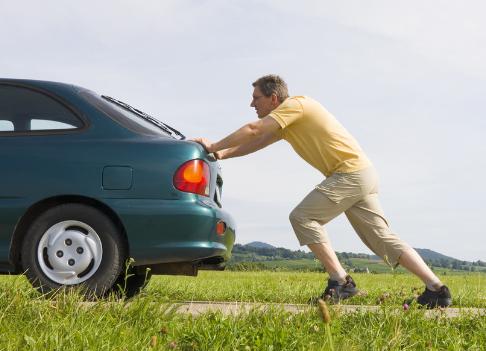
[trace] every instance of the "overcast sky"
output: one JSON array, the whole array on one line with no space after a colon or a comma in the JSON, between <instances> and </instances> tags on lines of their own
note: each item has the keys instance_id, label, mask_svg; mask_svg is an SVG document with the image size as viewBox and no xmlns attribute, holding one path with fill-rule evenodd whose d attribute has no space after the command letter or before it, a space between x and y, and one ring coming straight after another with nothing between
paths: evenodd
<instances>
[{"instance_id":1,"label":"overcast sky","mask_svg":"<svg viewBox=\"0 0 486 351\"><path fill-rule=\"evenodd\" d=\"M358 140L380 174L382 203L392 228L399 236L414 247L427 248L464 260L486 260L486 118L485 114L486 70L486 4L482 1L306 1L83 1L0 1L0 77L41 79L73 83L121 99L154 115L179 129L189 137L203 136L216 141L257 116L250 105L253 81L264 74L277 73L286 79L291 95L308 95L320 101ZM284 140L247 157L221 161L224 179L223 205L238 220L237 242L245 243L256 240L293 249L300 248L288 220L288 214L314 186L322 181L322 175L298 157ZM342 215L326 226L336 251L369 252Z\"/></svg>"}]
</instances>

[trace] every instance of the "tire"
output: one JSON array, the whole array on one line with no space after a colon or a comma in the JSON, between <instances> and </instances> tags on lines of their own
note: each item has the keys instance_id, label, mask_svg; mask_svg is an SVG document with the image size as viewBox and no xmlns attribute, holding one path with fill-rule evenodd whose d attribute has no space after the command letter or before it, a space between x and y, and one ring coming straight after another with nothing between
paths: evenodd
<instances>
[{"instance_id":1,"label":"tire","mask_svg":"<svg viewBox=\"0 0 486 351\"><path fill-rule=\"evenodd\" d=\"M86 296L103 297L111 288L122 270L126 255L126 246L118 228L114 224L104 213L90 206L82 204L65 204L51 208L36 218L30 226L23 240L21 250L21 260L23 269L28 279L34 287L44 294L54 292L63 287L79 287Z\"/></svg>"},{"instance_id":2,"label":"tire","mask_svg":"<svg viewBox=\"0 0 486 351\"><path fill-rule=\"evenodd\" d=\"M123 270L115 282L111 290L115 295L116 297L129 299L137 295L146 287L150 280L152 275L150 271L146 271L146 273L140 273L136 271L132 266L129 269Z\"/></svg>"}]
</instances>

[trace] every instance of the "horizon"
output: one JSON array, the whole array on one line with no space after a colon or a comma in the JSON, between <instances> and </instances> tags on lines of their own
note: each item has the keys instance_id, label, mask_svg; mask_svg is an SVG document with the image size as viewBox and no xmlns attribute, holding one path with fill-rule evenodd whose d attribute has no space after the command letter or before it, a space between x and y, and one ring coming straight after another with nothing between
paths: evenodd
<instances>
[{"instance_id":1,"label":"horizon","mask_svg":"<svg viewBox=\"0 0 486 351\"><path fill-rule=\"evenodd\" d=\"M236 245L237 244L244 246L247 245L254 243L260 243L269 245L277 249L281 248L293 251L301 251L309 253L310 252L309 250L305 250L299 249L295 250L288 248L279 246L275 246L271 244L265 242L259 241L254 241L243 244L238 242L233 243ZM482 262L486 262L486 261L482 260L481 259L472 261L466 260L461 260L457 258L443 254L443 253L427 248L422 248L414 247L415 250L427 250L447 257L453 259L460 261L471 262L469 263L481 261ZM382 258L371 252L372 253L357 252L345 250L343 251L337 251L335 252L346 253L361 254L371 256L375 256L382 260Z\"/></svg>"}]
</instances>

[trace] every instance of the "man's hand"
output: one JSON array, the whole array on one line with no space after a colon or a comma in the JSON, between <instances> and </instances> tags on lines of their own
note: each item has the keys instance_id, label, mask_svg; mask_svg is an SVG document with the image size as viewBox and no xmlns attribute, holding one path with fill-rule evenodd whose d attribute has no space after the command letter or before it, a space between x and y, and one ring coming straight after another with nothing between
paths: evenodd
<instances>
[{"instance_id":1,"label":"man's hand","mask_svg":"<svg viewBox=\"0 0 486 351\"><path fill-rule=\"evenodd\" d=\"M260 149L280 139L282 134L278 132L281 128L277 121L270 117L269 115L257 121L253 122L247 124L218 142L214 143L205 138L199 138L189 139L202 145L208 153L214 153L217 159L223 159L245 155Z\"/></svg>"},{"instance_id":2,"label":"man's hand","mask_svg":"<svg viewBox=\"0 0 486 351\"><path fill-rule=\"evenodd\" d=\"M196 142L200 144L205 148L208 153L213 153L214 151L213 143L208 140L209 139L203 138L194 138L189 140L192 141Z\"/></svg>"},{"instance_id":3,"label":"man's hand","mask_svg":"<svg viewBox=\"0 0 486 351\"><path fill-rule=\"evenodd\" d=\"M224 159L224 151L226 150L221 150L213 153L216 159L220 160Z\"/></svg>"},{"instance_id":4,"label":"man's hand","mask_svg":"<svg viewBox=\"0 0 486 351\"><path fill-rule=\"evenodd\" d=\"M216 151L214 151L214 143L210 142L208 139L204 138L193 138L188 140L193 141L198 143L204 147L208 153L213 153L214 157L219 160L223 159L224 150Z\"/></svg>"}]
</instances>

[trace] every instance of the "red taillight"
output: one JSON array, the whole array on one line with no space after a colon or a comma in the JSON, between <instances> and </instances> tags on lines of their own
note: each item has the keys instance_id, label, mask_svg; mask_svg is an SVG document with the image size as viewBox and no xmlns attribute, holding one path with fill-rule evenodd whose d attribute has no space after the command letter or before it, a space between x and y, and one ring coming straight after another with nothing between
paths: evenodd
<instances>
[{"instance_id":1,"label":"red taillight","mask_svg":"<svg viewBox=\"0 0 486 351\"><path fill-rule=\"evenodd\" d=\"M174 176L174 185L177 189L181 191L195 193L200 195L209 196L209 190L210 174L209 167L205 161L196 159L196 160L187 161L179 167Z\"/></svg>"}]
</instances>

